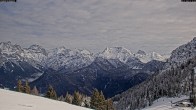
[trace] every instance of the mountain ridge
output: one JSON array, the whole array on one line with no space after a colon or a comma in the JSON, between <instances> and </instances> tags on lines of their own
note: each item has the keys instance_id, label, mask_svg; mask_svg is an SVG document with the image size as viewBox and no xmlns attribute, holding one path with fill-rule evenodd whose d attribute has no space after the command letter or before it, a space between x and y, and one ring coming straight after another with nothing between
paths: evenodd
<instances>
[{"instance_id":1,"label":"mountain ridge","mask_svg":"<svg viewBox=\"0 0 196 110\"><path fill-rule=\"evenodd\" d=\"M43 92L46 91L46 87L50 84L54 86L55 89L57 89L57 94L64 94L65 91L72 92L76 90L83 92L90 95L93 88L97 88L100 90L102 90L106 97L110 97L118 93L120 93L133 86L140 83L160 69L159 65L164 65L165 62L153 60L157 58L152 58L146 63L141 61L140 58L136 57L136 54L125 48L121 47L116 47L106 48L102 53L94 54L87 50L73 49L73 50L62 47L56 48L49 50L45 49L41 46L35 44L30 46L27 48L23 48L18 45L12 45L10 41L6 43L1 43L0 48L0 54L1 64L6 63L6 66L2 66L1 73L2 81L1 79L0 84L6 84L3 86L7 86L13 89L16 85L18 79L24 80L22 81L28 80L31 86L35 85L40 88L42 88ZM11 84L3 79L10 76ZM137 55L141 54L143 58L147 57L143 54L140 53ZM8 60L2 60L6 58ZM14 65L14 67L11 66Z\"/></svg>"},{"instance_id":2,"label":"mountain ridge","mask_svg":"<svg viewBox=\"0 0 196 110\"><path fill-rule=\"evenodd\" d=\"M6 42L1 42L0 45L0 55L2 60L1 64L7 60L14 62L20 61L24 61L30 63L34 68L41 69L41 72L43 68L45 69L50 68L56 70L56 71L64 69L75 70L85 67L91 64L96 58L101 57L110 61L113 61L110 59L116 59L135 68L142 68L140 67L136 67L132 66L133 62L138 63L147 63L153 60L163 61L164 62L166 61L166 57L160 55L160 54L153 52L149 54L146 54L143 50L143 54L141 54L141 49L140 52L134 53L127 49L122 47L113 47L109 48L107 47L104 51L99 53L95 55L89 51L87 50L73 49L75 50L68 49L64 47L61 47L48 50L43 48L42 46L35 44L32 45L27 48L23 48L19 45L15 44L14 46L10 41ZM112 64L116 65L115 63Z\"/></svg>"}]
</instances>

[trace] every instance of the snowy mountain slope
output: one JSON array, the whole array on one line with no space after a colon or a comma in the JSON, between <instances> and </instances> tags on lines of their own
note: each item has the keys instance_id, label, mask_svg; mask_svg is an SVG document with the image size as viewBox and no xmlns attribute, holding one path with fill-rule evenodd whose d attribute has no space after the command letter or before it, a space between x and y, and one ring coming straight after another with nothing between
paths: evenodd
<instances>
[{"instance_id":1,"label":"snowy mountain slope","mask_svg":"<svg viewBox=\"0 0 196 110\"><path fill-rule=\"evenodd\" d=\"M44 62L46 67L49 68L51 68L55 70L65 69L74 70L81 69L79 68L85 67L92 63L94 59L93 54L86 50L82 50L76 49L73 50L67 49L64 47L59 47L61 48L56 48L49 51L48 56Z\"/></svg>"},{"instance_id":2,"label":"snowy mountain slope","mask_svg":"<svg viewBox=\"0 0 196 110\"><path fill-rule=\"evenodd\" d=\"M190 58L190 63L185 63L181 66L174 68L168 68L168 70L166 71L161 71L157 74L154 75L147 80L129 89L121 94L119 94L114 97L113 96L113 101L115 101L116 109L119 110L126 110L126 109L127 108L131 108L127 110L137 110L138 108L142 108L151 105L153 101L161 97L166 97L164 96L170 97L174 97L178 96L182 94L189 94L191 86L190 75L192 73L192 69L196 66L196 55L195 58L191 59Z\"/></svg>"},{"instance_id":3,"label":"snowy mountain slope","mask_svg":"<svg viewBox=\"0 0 196 110\"><path fill-rule=\"evenodd\" d=\"M29 48L25 49L23 50L25 50L24 57L32 59L38 62L41 62L46 59L47 55L48 55L47 50L42 47L38 45L34 44L35 45L31 45Z\"/></svg>"},{"instance_id":4,"label":"snowy mountain slope","mask_svg":"<svg viewBox=\"0 0 196 110\"><path fill-rule=\"evenodd\" d=\"M49 99L37 96L30 95L22 93L20 93L12 91L0 89L0 110L90 110L90 109L73 105L69 104L65 102L62 102Z\"/></svg>"},{"instance_id":5,"label":"snowy mountain slope","mask_svg":"<svg viewBox=\"0 0 196 110\"><path fill-rule=\"evenodd\" d=\"M142 62L141 58L145 58L149 56L144 51L140 51L136 54L125 48L121 47L117 47L107 48L101 53L95 55L87 50L73 49L68 49L64 47L61 47L49 50L45 49L38 45L32 45L28 48L23 48L18 45L14 45L9 42L2 42L0 45L0 84L11 89L13 89L16 85L17 80L21 79L23 80L27 80L40 87L44 89L48 84L52 84L57 87L57 93L62 94L66 91L72 92L75 90L79 90L87 94L91 94L92 88L97 88L101 90L109 97L113 96L118 93L120 93L137 84L143 81L150 75L154 74L164 63L160 61L155 61L152 59L158 59L161 55L154 55L148 59L147 63ZM68 91L67 88L71 88ZM83 85L87 84L88 86Z\"/></svg>"},{"instance_id":6,"label":"snowy mountain slope","mask_svg":"<svg viewBox=\"0 0 196 110\"><path fill-rule=\"evenodd\" d=\"M31 81L30 82L36 79L41 76L43 72L33 67L33 66L26 62L17 62L17 64L16 64L12 62L7 62L3 64L4 65L0 67L0 84L1 84L6 87L12 89L16 86L18 79L27 80Z\"/></svg>"},{"instance_id":7,"label":"snowy mountain slope","mask_svg":"<svg viewBox=\"0 0 196 110\"><path fill-rule=\"evenodd\" d=\"M30 46L28 49L24 48L21 47L21 46L14 44L16 45L11 44L11 42L1 42L0 45L0 58L1 60L0 64L2 67L3 63L8 62L12 62L18 65L17 61L18 62L27 62L35 68L39 69L40 67L41 69L42 64L40 64L42 60L43 61L47 54L45 48L44 50L41 46L35 45Z\"/></svg>"},{"instance_id":8,"label":"snowy mountain slope","mask_svg":"<svg viewBox=\"0 0 196 110\"><path fill-rule=\"evenodd\" d=\"M156 100L155 100L151 106L141 109L144 110L196 110L196 109L194 109L190 107L181 107L173 106L175 105L171 104L171 102L174 103L180 101L184 99L188 99L188 97L186 96L180 96L182 97L177 97L171 98L163 97Z\"/></svg>"},{"instance_id":9,"label":"snowy mountain slope","mask_svg":"<svg viewBox=\"0 0 196 110\"><path fill-rule=\"evenodd\" d=\"M196 47L195 49L196 43L196 38L193 39L193 40L179 47L172 51L172 55L171 56L167 61L165 65L161 71L159 69L159 73L150 78L142 83L134 87L129 89L121 94L117 95L114 97L114 101L116 101L117 109L122 110L123 110L129 106L131 109L135 109L143 107L144 107L151 104L148 103L151 102L161 97L167 96L171 97L182 94L188 94L190 89L186 89L191 87L191 86L187 84L190 83L190 73L192 73L192 69L196 66ZM138 102L135 100L139 99ZM168 95L168 90L170 91ZM127 97L131 97L129 98L127 100ZM176 85L180 85L181 86L176 86ZM157 98L157 93L158 93L158 97ZM175 89L177 88L178 90ZM137 103L139 102L140 104Z\"/></svg>"},{"instance_id":10,"label":"snowy mountain slope","mask_svg":"<svg viewBox=\"0 0 196 110\"><path fill-rule=\"evenodd\" d=\"M196 37L194 38L193 39L193 40L189 42L188 43L181 46L172 51L171 55L169 59L169 62L172 64L176 64L178 65L182 63L187 61L187 59L194 58L192 57L196 56Z\"/></svg>"},{"instance_id":11,"label":"snowy mountain slope","mask_svg":"<svg viewBox=\"0 0 196 110\"><path fill-rule=\"evenodd\" d=\"M35 45L30 46L28 49L20 47L21 46L14 44L16 45L11 44L11 42L1 42L0 45L0 84L2 84L6 87L11 88L13 89L16 84L17 80L19 79L32 81L36 79L42 75L43 71L43 67L41 63L41 62L46 56L46 51L41 46Z\"/></svg>"},{"instance_id":12,"label":"snowy mountain slope","mask_svg":"<svg viewBox=\"0 0 196 110\"><path fill-rule=\"evenodd\" d=\"M65 91L69 91L68 92L73 94L74 90L78 90L83 93L90 95L94 87L95 88L96 88L103 91L104 95L107 97L111 97L126 90L131 87L142 82L143 81L149 76L149 73L145 71L136 69L134 70L130 69L127 65L119 61L118 62L114 61L119 64L118 65L117 67L112 65L111 62L105 59L101 58L96 58L95 61L88 66L72 72L67 72L66 74L56 71L58 72L50 72L46 73L41 77L35 81L31 83L32 86L36 85L37 87L43 89L41 90L45 92L47 89L47 85L51 84L55 89L57 93L57 94L62 95L60 94L65 94Z\"/></svg>"}]
</instances>

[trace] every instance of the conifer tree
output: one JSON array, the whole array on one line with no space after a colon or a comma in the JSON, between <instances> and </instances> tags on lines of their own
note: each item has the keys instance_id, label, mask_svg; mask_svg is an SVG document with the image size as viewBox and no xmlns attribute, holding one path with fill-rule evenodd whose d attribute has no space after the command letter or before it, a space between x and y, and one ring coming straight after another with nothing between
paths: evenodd
<instances>
[{"instance_id":1,"label":"conifer tree","mask_svg":"<svg viewBox=\"0 0 196 110\"><path fill-rule=\"evenodd\" d=\"M28 85L28 81L25 82L24 91L25 93L30 94L31 89L30 88L29 83Z\"/></svg>"},{"instance_id":2,"label":"conifer tree","mask_svg":"<svg viewBox=\"0 0 196 110\"><path fill-rule=\"evenodd\" d=\"M17 88L18 92L23 92L23 88L22 81L20 80L18 80L17 84Z\"/></svg>"},{"instance_id":3,"label":"conifer tree","mask_svg":"<svg viewBox=\"0 0 196 110\"><path fill-rule=\"evenodd\" d=\"M94 89L92 94L91 99L90 105L92 109L97 109L99 105L99 91L96 89Z\"/></svg>"},{"instance_id":4,"label":"conifer tree","mask_svg":"<svg viewBox=\"0 0 196 110\"><path fill-rule=\"evenodd\" d=\"M107 107L105 98L102 91L100 92L96 89L94 89L91 99L91 103L89 104L91 104L91 108L99 110L106 110Z\"/></svg>"},{"instance_id":5,"label":"conifer tree","mask_svg":"<svg viewBox=\"0 0 196 110\"><path fill-rule=\"evenodd\" d=\"M73 99L72 104L79 105L80 106L82 102L82 97L79 92L76 92L75 90L73 97Z\"/></svg>"},{"instance_id":6,"label":"conifer tree","mask_svg":"<svg viewBox=\"0 0 196 110\"><path fill-rule=\"evenodd\" d=\"M102 91L99 92L97 89L94 89L91 97L90 107L93 109L100 110L114 110L113 103L111 99L106 100Z\"/></svg>"},{"instance_id":7,"label":"conifer tree","mask_svg":"<svg viewBox=\"0 0 196 110\"><path fill-rule=\"evenodd\" d=\"M106 102L106 110L114 110L113 101L110 99L109 98Z\"/></svg>"},{"instance_id":8,"label":"conifer tree","mask_svg":"<svg viewBox=\"0 0 196 110\"><path fill-rule=\"evenodd\" d=\"M99 99L99 104L98 109L101 110L106 110L106 101L102 91L99 93L99 97L98 101Z\"/></svg>"},{"instance_id":9,"label":"conifer tree","mask_svg":"<svg viewBox=\"0 0 196 110\"><path fill-rule=\"evenodd\" d=\"M48 90L46 94L46 97L53 99L55 99L56 101L57 97L56 92L51 85L49 85Z\"/></svg>"},{"instance_id":10,"label":"conifer tree","mask_svg":"<svg viewBox=\"0 0 196 110\"><path fill-rule=\"evenodd\" d=\"M72 97L67 91L65 98L65 102L70 103L72 103Z\"/></svg>"},{"instance_id":11,"label":"conifer tree","mask_svg":"<svg viewBox=\"0 0 196 110\"><path fill-rule=\"evenodd\" d=\"M31 94L39 96L37 95L39 95L39 91L37 90L36 86L34 86L31 92Z\"/></svg>"}]
</instances>

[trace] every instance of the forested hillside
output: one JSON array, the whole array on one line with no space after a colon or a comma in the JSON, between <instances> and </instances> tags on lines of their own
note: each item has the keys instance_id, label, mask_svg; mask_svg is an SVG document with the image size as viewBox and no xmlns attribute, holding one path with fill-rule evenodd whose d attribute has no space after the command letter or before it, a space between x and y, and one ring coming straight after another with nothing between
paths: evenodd
<instances>
[{"instance_id":1,"label":"forested hillside","mask_svg":"<svg viewBox=\"0 0 196 110\"><path fill-rule=\"evenodd\" d=\"M184 94L189 95L190 90L191 88L191 84L190 79L191 79L190 75L194 72L194 68L196 65L196 38L193 38L193 40L179 47L172 51L170 58L167 61L162 70L160 70L151 77L150 76L147 80L140 84L135 86L136 87L131 88L123 93L115 96L113 99L116 102L115 105L118 110L123 110L128 109L133 110L137 108L142 108L151 105L153 101L159 98L164 96L173 97L178 96Z\"/></svg>"},{"instance_id":2,"label":"forested hillside","mask_svg":"<svg viewBox=\"0 0 196 110\"><path fill-rule=\"evenodd\" d=\"M188 94L191 88L190 75L192 73L193 69L196 65L196 57L190 59L186 62L182 64L179 66L168 68L169 69L163 71L160 73L155 75L151 78L136 86L123 93L120 95L116 95L113 99L115 102L116 100L116 105L115 105L118 110L125 110L125 109L129 110L133 110L137 108L142 108L146 106L150 106L154 100L164 96L172 97L184 94Z\"/></svg>"}]
</instances>

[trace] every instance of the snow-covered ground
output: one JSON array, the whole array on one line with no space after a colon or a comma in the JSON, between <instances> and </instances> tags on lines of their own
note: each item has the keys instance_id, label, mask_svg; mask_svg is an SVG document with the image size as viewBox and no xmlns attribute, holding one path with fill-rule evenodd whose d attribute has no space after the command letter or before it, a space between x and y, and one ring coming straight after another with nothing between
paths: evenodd
<instances>
[{"instance_id":1,"label":"snow-covered ground","mask_svg":"<svg viewBox=\"0 0 196 110\"><path fill-rule=\"evenodd\" d=\"M0 110L91 110L86 108L73 105L63 102L53 100L37 96L30 95L22 93L20 93L12 91L0 89Z\"/></svg>"},{"instance_id":2,"label":"snow-covered ground","mask_svg":"<svg viewBox=\"0 0 196 110\"><path fill-rule=\"evenodd\" d=\"M152 106L147 107L141 110L196 110L196 108L192 109L194 108L188 107L177 107L171 104L171 102L174 103L181 100L185 99L189 99L188 98L187 96L181 96L183 97L168 98L164 97L157 100L153 102Z\"/></svg>"}]
</instances>

